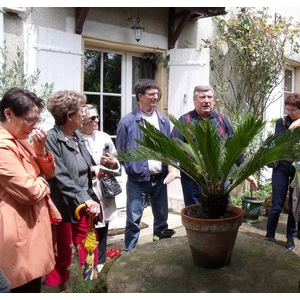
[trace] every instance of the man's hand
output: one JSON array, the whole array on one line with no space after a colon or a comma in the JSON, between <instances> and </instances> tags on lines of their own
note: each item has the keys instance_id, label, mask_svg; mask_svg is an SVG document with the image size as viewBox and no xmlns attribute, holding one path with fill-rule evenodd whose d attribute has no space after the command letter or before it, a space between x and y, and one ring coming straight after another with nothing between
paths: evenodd
<instances>
[{"instance_id":1,"label":"man's hand","mask_svg":"<svg viewBox=\"0 0 300 300\"><path fill-rule=\"evenodd\" d=\"M181 177L180 174L179 170L175 168L174 167L169 165L168 168L168 173L163 183L166 184L168 184L173 181L173 180Z\"/></svg>"}]
</instances>

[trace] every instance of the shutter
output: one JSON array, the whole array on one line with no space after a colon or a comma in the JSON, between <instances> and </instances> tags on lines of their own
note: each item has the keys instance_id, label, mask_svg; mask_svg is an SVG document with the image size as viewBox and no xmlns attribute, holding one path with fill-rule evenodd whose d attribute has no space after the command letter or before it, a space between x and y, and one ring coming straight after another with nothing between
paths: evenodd
<instances>
[{"instance_id":1,"label":"shutter","mask_svg":"<svg viewBox=\"0 0 300 300\"><path fill-rule=\"evenodd\" d=\"M169 81L168 112L178 118L178 117L194 108L193 99L193 91L195 86L200 85L205 85L209 84L209 50L204 48L201 52L195 49L175 49L170 51L169 74Z\"/></svg>"},{"instance_id":2,"label":"shutter","mask_svg":"<svg viewBox=\"0 0 300 300\"><path fill-rule=\"evenodd\" d=\"M200 85L205 85L209 84L209 50L207 49L200 51L193 49L175 49L170 51L169 74L169 85L168 108L168 113L174 115L177 119L183 114L194 109L193 98L193 91L195 86ZM169 208L176 210L179 210L184 207L183 196L180 180L176 180L168 185L168 198Z\"/></svg>"},{"instance_id":3,"label":"shutter","mask_svg":"<svg viewBox=\"0 0 300 300\"><path fill-rule=\"evenodd\" d=\"M28 25L26 38L27 46L27 56L25 52L25 63L27 60L27 72L31 73L36 69L40 70L40 83L54 83L54 89L56 90L67 89L81 91L81 64L83 55L81 45L81 36L76 34L37 26Z\"/></svg>"}]
</instances>

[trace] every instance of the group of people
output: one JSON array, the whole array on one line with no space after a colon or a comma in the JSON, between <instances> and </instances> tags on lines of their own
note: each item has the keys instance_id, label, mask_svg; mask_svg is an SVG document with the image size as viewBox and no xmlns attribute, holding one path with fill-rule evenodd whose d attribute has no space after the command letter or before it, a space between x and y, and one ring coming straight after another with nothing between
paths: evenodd
<instances>
[{"instance_id":1,"label":"group of people","mask_svg":"<svg viewBox=\"0 0 300 300\"><path fill-rule=\"evenodd\" d=\"M82 267L87 254L82 242L85 238L92 219L99 237L99 246L95 249L94 263L96 271L101 269L106 260L106 240L109 222L116 210L114 198L106 200L99 189L98 180L106 176L99 165L107 168L120 169L120 165L113 155L116 151L113 143L108 135L98 131L99 116L96 108L86 104L86 96L74 91L59 91L48 97L47 108L55 120L55 126L47 132L38 127L41 113L45 106L44 101L31 92L20 88L12 88L3 97L0 103L0 150L2 158L0 164L0 255L1 283L6 278L11 292L41 292L41 280L44 275L47 286L59 286L60 290L65 290L70 276L69 268L72 258L72 244L74 245ZM58 210L62 221L51 225L53 207ZM79 221L75 217L75 209L82 204L86 207L81 212ZM103 153L104 147L108 145L109 151Z\"/></svg>"},{"instance_id":2,"label":"group of people","mask_svg":"<svg viewBox=\"0 0 300 300\"><path fill-rule=\"evenodd\" d=\"M97 107L86 103L86 96L74 91L59 91L48 97L47 108L55 120L55 126L47 132L39 127L40 114L44 108L44 101L31 92L20 88L12 88L3 97L0 103L0 225L0 282L9 283L10 292L40 292L42 276L48 286L59 286L61 291L67 288L70 275L69 267L72 259L72 243L75 247L82 267L87 253L82 242L86 236L91 219L95 227L99 244L95 251L94 259L95 273L100 272L106 261L107 236L109 223L117 213L115 199L105 199L100 186L100 180L107 175L101 166L121 172L121 166L115 156L118 151L126 151L138 146L136 139L142 139L141 127L145 119L167 136L185 140L175 128L171 131L169 119L157 110L157 104L161 97L161 91L155 80L141 78L135 86L135 94L138 105L136 109L122 118L117 127L116 147L108 134L98 130L99 117ZM126 188L127 202L126 206L125 251L131 251L138 242L140 231L140 222L149 197L153 214L153 241L168 237L165 233L168 228L168 207L167 184L177 178L181 179L185 206L201 202L201 191L195 183L175 168L154 160L142 160L123 163L127 178ZM196 86L193 93L194 109L180 117L180 121L193 123L208 119L215 124L220 137L224 139L234 134L231 124L225 116L214 111L214 90L209 86ZM272 182L273 190L273 205L269 216L266 239L273 241L280 212L291 180L294 174L292 162L283 160L273 172ZM276 132L299 126L296 122L300 122L300 95L292 94L285 101L286 108L289 113L285 118L285 127L278 121L276 125ZM289 250L294 246L293 239L296 233L295 219L289 213L287 236ZM54 203L63 221L51 225L51 209ZM85 204L85 209L81 211L79 221L75 217L75 210L81 204ZM249 179L252 190L257 188L257 184L252 175ZM243 162L243 157L237 164Z\"/></svg>"}]
</instances>

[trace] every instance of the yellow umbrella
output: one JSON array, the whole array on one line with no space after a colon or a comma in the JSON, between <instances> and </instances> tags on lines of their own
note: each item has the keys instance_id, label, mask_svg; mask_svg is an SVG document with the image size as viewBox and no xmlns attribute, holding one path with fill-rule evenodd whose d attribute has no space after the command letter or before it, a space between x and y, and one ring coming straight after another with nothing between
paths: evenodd
<instances>
[{"instance_id":1,"label":"yellow umbrella","mask_svg":"<svg viewBox=\"0 0 300 300\"><path fill-rule=\"evenodd\" d=\"M93 226L93 217L89 217L89 229L85 238L82 242L85 249L87 253L85 260L85 262L83 268L83 272L84 280L89 281L93 279L94 273L94 251L98 245L99 243L96 238L96 234L95 230ZM75 212L75 216L78 221L80 219L80 215L79 213L81 209L86 207L86 205L85 204L81 204L76 208Z\"/></svg>"}]
</instances>

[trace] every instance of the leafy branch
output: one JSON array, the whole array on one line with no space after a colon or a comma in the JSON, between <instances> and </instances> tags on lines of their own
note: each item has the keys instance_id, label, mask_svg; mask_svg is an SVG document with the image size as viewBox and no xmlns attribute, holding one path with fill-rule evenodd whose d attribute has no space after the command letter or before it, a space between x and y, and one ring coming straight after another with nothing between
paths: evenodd
<instances>
[{"instance_id":1,"label":"leafy branch","mask_svg":"<svg viewBox=\"0 0 300 300\"><path fill-rule=\"evenodd\" d=\"M232 120L234 112L240 115L249 114L253 114L261 118L264 112L270 104L277 100L282 96L271 94L274 90L282 81L284 68L288 59L294 54L299 52L299 43L295 40L300 37L299 24L293 22L293 18L285 18L281 17L277 23L272 22L271 16L268 13L267 8L258 9L252 8L239 8L236 14L231 14L230 18L223 17L218 17L214 18L217 26L217 38L213 40L205 40L201 47L208 47L210 50L210 63L212 82L218 98L223 99L216 102L216 107L225 114Z\"/></svg>"},{"instance_id":2,"label":"leafy branch","mask_svg":"<svg viewBox=\"0 0 300 300\"><path fill-rule=\"evenodd\" d=\"M0 48L0 52L2 63L0 70L0 98L4 95L6 91L13 87L20 87L29 90L37 95L42 99L46 99L52 92L54 87L54 83L39 84L40 70L36 70L33 74L29 75L24 73L24 65L23 54L21 50L17 47L16 57L10 66L9 66L6 44L4 47Z\"/></svg>"}]
</instances>

